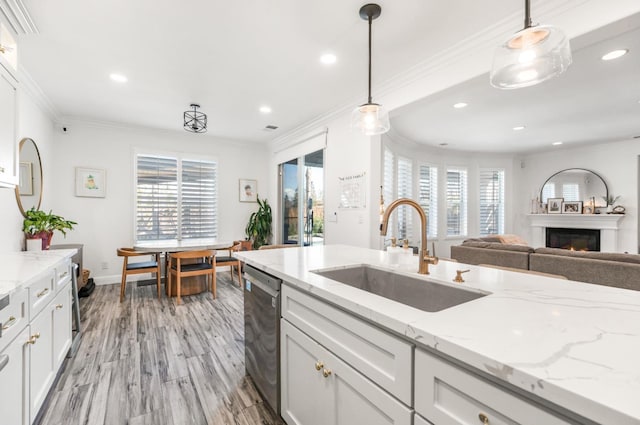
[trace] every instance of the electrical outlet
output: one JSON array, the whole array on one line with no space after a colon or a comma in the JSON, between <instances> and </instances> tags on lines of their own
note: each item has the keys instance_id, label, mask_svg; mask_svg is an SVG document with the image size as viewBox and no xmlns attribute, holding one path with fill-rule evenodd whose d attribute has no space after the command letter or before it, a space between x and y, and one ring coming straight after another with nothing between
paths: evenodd
<instances>
[{"instance_id":1,"label":"electrical outlet","mask_svg":"<svg viewBox=\"0 0 640 425\"><path fill-rule=\"evenodd\" d=\"M109 267L109 263L107 262L102 262L101 265L102 270L107 270Z\"/></svg>"}]
</instances>

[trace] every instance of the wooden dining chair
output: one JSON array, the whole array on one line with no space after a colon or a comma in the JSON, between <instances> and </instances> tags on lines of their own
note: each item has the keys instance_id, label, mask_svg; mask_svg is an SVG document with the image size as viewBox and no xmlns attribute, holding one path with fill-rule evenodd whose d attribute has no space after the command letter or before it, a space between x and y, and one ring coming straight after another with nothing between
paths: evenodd
<instances>
[{"instance_id":1,"label":"wooden dining chair","mask_svg":"<svg viewBox=\"0 0 640 425\"><path fill-rule=\"evenodd\" d=\"M197 276L202 275L211 277L211 284L210 289L215 300L216 298L216 270L214 262L216 255L215 251L211 250L199 250L195 251L187 251L171 253L169 254L168 288L171 288L173 275L176 280L176 288L177 304L181 304L181 279L185 277ZM185 262L182 260L192 260L195 259L200 259L203 261L195 262Z\"/></svg>"},{"instance_id":2,"label":"wooden dining chair","mask_svg":"<svg viewBox=\"0 0 640 425\"><path fill-rule=\"evenodd\" d=\"M132 248L119 248L117 251L117 255L123 258L123 266L121 282L120 297L120 302L124 301L126 290L126 279L128 275L147 273L156 273L157 287L157 295L160 300L161 288L161 270L160 253L153 253L137 251ZM155 261L147 261L129 262L129 259L133 257L150 256L154 256Z\"/></svg>"},{"instance_id":3,"label":"wooden dining chair","mask_svg":"<svg viewBox=\"0 0 640 425\"><path fill-rule=\"evenodd\" d=\"M229 250L229 255L225 256L215 256L215 262L216 268L218 267L229 266L230 268L232 283L234 278L233 279L234 272L233 268L236 267L237 269L238 283L240 287L242 287L241 276L241 271L242 265L241 261L233 256L233 252L238 252L241 248L241 243L237 242L231 247L225 250Z\"/></svg>"}]
</instances>

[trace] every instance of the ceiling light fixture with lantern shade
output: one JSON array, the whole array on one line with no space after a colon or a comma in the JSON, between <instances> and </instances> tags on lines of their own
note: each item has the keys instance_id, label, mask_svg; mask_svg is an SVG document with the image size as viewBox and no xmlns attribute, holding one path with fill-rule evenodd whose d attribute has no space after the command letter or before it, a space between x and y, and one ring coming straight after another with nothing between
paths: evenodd
<instances>
[{"instance_id":1,"label":"ceiling light fixture with lantern shade","mask_svg":"<svg viewBox=\"0 0 640 425\"><path fill-rule=\"evenodd\" d=\"M563 73L571 65L572 59L569 39L564 32L554 26L533 24L530 13L530 0L525 0L525 15L524 28L513 35L496 49L490 74L490 82L492 86L502 89L513 89L531 86L545 81Z\"/></svg>"},{"instance_id":2,"label":"ceiling light fixture with lantern shade","mask_svg":"<svg viewBox=\"0 0 640 425\"><path fill-rule=\"evenodd\" d=\"M183 127L187 131L195 133L205 133L207 130L207 115L204 113L197 110L201 106L194 103L189 106L193 109L189 111L185 111L183 115L184 121Z\"/></svg>"},{"instance_id":3,"label":"ceiling light fixture with lantern shade","mask_svg":"<svg viewBox=\"0 0 640 425\"><path fill-rule=\"evenodd\" d=\"M371 92L372 58L372 21L378 18L381 13L381 7L376 4L367 4L362 6L359 12L359 16L363 19L368 21L369 30L368 35L368 98L367 103L360 105L352 112L351 121L351 129L358 129L363 133L368 136L381 134L389 131L390 127L388 112L379 104L373 102Z\"/></svg>"}]
</instances>

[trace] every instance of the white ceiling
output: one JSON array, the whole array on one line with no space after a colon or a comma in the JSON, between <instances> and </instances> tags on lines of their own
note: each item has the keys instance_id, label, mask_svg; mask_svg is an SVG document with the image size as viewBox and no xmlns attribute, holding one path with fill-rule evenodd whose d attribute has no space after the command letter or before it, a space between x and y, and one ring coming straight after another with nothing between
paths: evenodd
<instances>
[{"instance_id":1,"label":"white ceiling","mask_svg":"<svg viewBox=\"0 0 640 425\"><path fill-rule=\"evenodd\" d=\"M366 100L367 24L357 14L364 2L360 0L301 1L297 0L245 1L91 0L23 0L39 29L39 34L22 35L19 39L21 64L53 104L60 117L123 123L165 129L181 130L183 112L195 101L209 117L209 135L230 139L265 142L293 129L327 111ZM456 42L477 32L494 22L519 12L523 4L509 0L460 0L456 2L413 0L393 1L380 1L383 15L374 22L374 84L385 81ZM329 50L339 56L336 66L328 67L319 64L319 56ZM125 84L112 83L107 76L113 72L123 73L130 81ZM262 116L257 109L264 104L270 105L274 112ZM262 130L268 124L279 126L279 130L269 133ZM520 24L519 20L514 23L514 32Z\"/></svg>"},{"instance_id":2,"label":"white ceiling","mask_svg":"<svg viewBox=\"0 0 640 425\"><path fill-rule=\"evenodd\" d=\"M640 13L572 40L573 65L559 77L529 88L514 90L499 90L490 86L488 75L483 75L414 103L393 111L391 121L394 136L421 144L435 146L446 143L446 149L480 152L498 152L521 153L552 149L552 142L563 141L562 147L629 139L640 134ZM604 62L600 59L602 55L615 49L630 49L628 54L616 60ZM459 101L469 103L466 108L456 109L451 106ZM511 128L525 124L526 130L515 131Z\"/></svg>"}]
</instances>

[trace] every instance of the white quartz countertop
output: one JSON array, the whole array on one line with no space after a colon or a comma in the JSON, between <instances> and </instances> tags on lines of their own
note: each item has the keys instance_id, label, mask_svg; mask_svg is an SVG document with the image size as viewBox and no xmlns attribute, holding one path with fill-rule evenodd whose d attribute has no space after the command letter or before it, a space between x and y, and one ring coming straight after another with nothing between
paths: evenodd
<instances>
[{"instance_id":1,"label":"white quartz countertop","mask_svg":"<svg viewBox=\"0 0 640 425\"><path fill-rule=\"evenodd\" d=\"M76 249L63 249L59 250L34 251L24 252L7 252L0 254L0 297L11 294L20 287L27 285L39 277L49 269L57 264L66 258L70 258L76 253Z\"/></svg>"},{"instance_id":2,"label":"white quartz countertop","mask_svg":"<svg viewBox=\"0 0 640 425\"><path fill-rule=\"evenodd\" d=\"M386 252L341 245L325 246L238 252L237 257L255 267L282 279L290 284L352 312L372 322L458 360L562 407L602 424L640 424L640 292L468 265L447 261L431 267L429 276L417 275L418 257L403 256L401 266L389 266ZM362 264L369 264L449 285L479 290L490 295L435 313L425 312L337 282L310 272L319 269L347 267ZM466 282L461 284L451 282L457 269L472 269L463 275Z\"/></svg>"}]
</instances>

